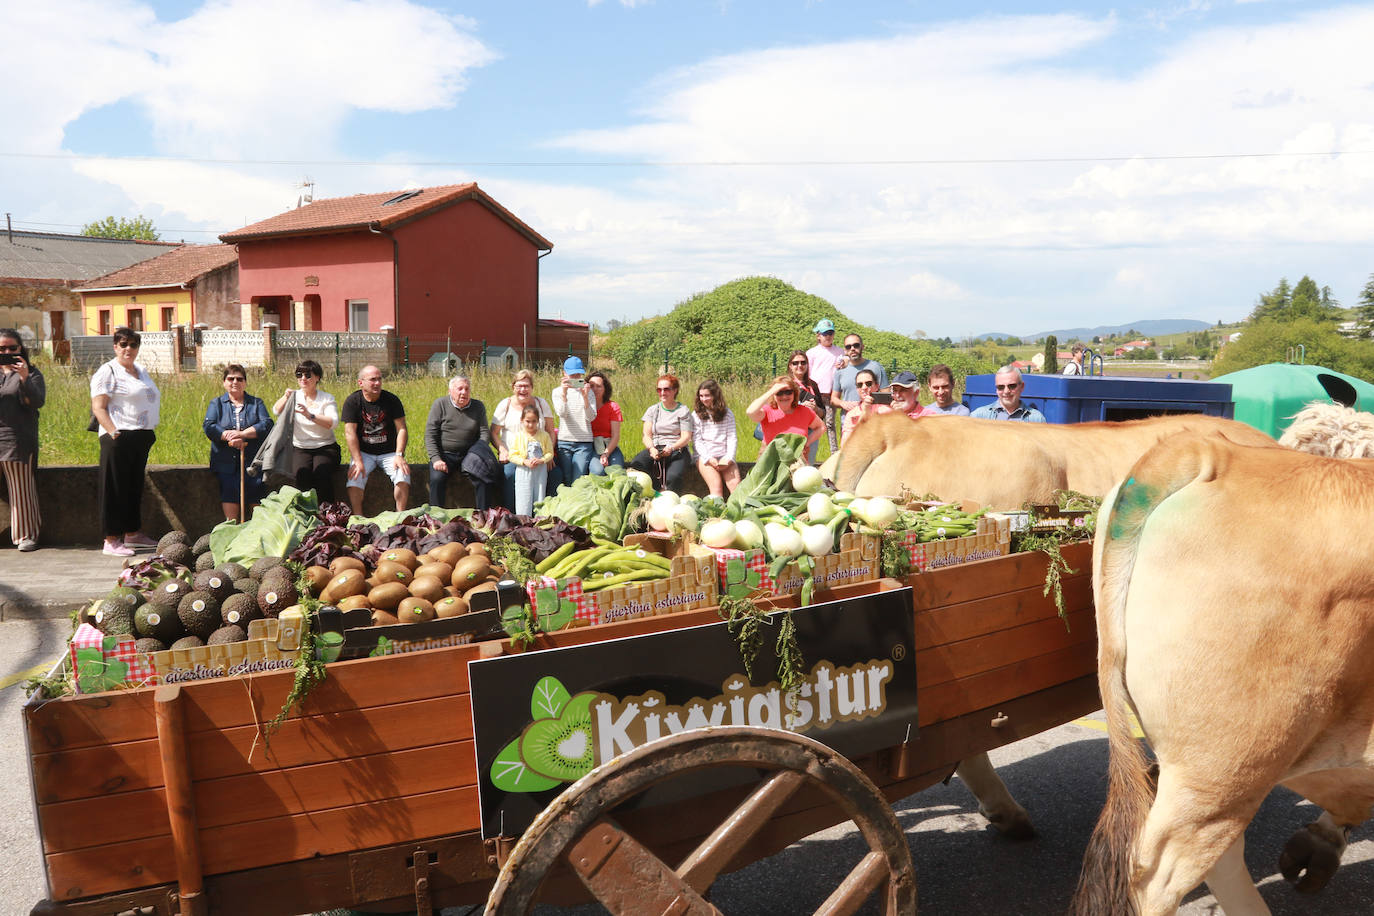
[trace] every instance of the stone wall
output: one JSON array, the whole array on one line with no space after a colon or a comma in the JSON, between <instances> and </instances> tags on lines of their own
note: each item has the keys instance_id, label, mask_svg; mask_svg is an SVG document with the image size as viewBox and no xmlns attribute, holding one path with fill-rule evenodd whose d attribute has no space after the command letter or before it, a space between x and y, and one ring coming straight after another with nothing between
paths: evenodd
<instances>
[{"instance_id":1,"label":"stone wall","mask_svg":"<svg viewBox=\"0 0 1374 916\"><path fill-rule=\"evenodd\" d=\"M216 479L206 466L150 466L147 472L142 508L144 532L155 538L175 528L199 537L223 520ZM98 494L98 466L53 466L39 468L36 476L41 514L43 518L40 545L99 545L102 539ZM364 514L371 515L393 509L390 480L378 471L369 478L364 500ZM429 465L412 463L411 506L427 502ZM473 498L470 484L460 476L449 481L448 506L472 506ZM0 545L11 546L8 497L0 476ZM684 491L704 496L707 490L693 465L684 478ZM335 480L336 494L345 499L346 467L340 467ZM290 481L278 477L271 482L274 487ZM744 464L741 471L747 474L750 464Z\"/></svg>"},{"instance_id":2,"label":"stone wall","mask_svg":"<svg viewBox=\"0 0 1374 916\"><path fill-rule=\"evenodd\" d=\"M202 330L197 348L197 361L200 371L209 372L231 363L236 363L248 368L262 368L269 364L270 350L266 331L214 330Z\"/></svg>"},{"instance_id":3,"label":"stone wall","mask_svg":"<svg viewBox=\"0 0 1374 916\"><path fill-rule=\"evenodd\" d=\"M194 293L196 314L195 321L199 324L227 329L242 329L242 312L239 301L238 264L234 263L228 266L211 272L196 280Z\"/></svg>"}]
</instances>

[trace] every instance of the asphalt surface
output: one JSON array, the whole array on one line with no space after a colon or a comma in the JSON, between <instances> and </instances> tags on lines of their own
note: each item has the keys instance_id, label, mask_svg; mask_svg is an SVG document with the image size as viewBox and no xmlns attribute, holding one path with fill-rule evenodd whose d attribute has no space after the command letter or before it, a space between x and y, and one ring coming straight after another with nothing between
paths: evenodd
<instances>
[{"instance_id":1,"label":"asphalt surface","mask_svg":"<svg viewBox=\"0 0 1374 916\"><path fill-rule=\"evenodd\" d=\"M1104 797L1107 747L1099 713L998 750L991 756L1012 792L1030 812L1040 836L1024 843L1004 840L978 816L976 803L957 779L913 795L894 806L910 842L918 878L921 914L1048 916L1065 912L1076 881L1083 851ZM0 588L5 610L0 625L0 765L12 776L0 797L0 843L10 854L0 859L0 916L25 916L46 891L33 816L20 709L25 700L22 679L50 666L61 654L72 629L67 614L109 589L122 563L95 550L47 549L28 554L0 550ZM1247 866L1275 916L1338 916L1374 912L1374 825L1367 823L1354 831L1340 871L1325 890L1313 896L1297 894L1277 872L1277 857L1291 833L1317 817L1317 809L1281 788L1272 793L1247 832ZM722 878L712 891L712 901L726 913L748 916L788 916L813 911L862 856L856 831L842 826L813 835L769 859ZM1204 888L1192 892L1181 911L1192 916L1221 912ZM593 908L540 908L541 916L600 912ZM468 912L463 909L449 909L446 916Z\"/></svg>"}]
</instances>

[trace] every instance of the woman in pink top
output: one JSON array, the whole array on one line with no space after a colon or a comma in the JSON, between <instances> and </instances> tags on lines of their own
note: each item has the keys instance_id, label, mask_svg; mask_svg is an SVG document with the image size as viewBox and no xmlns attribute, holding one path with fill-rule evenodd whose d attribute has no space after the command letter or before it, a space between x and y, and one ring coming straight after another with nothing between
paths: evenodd
<instances>
[{"instance_id":1,"label":"woman in pink top","mask_svg":"<svg viewBox=\"0 0 1374 916\"><path fill-rule=\"evenodd\" d=\"M824 431L824 424L814 411L798 403L799 397L799 387L795 379L789 376L778 376L766 392L748 406L747 415L749 419L761 424L765 446L781 433L794 433L806 436L808 451Z\"/></svg>"}]
</instances>

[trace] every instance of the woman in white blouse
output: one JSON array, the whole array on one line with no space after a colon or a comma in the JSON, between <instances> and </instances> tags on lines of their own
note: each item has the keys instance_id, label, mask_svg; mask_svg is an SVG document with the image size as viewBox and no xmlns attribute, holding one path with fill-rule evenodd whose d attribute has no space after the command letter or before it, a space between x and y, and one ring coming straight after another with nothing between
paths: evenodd
<instances>
[{"instance_id":1,"label":"woman in white blouse","mask_svg":"<svg viewBox=\"0 0 1374 916\"><path fill-rule=\"evenodd\" d=\"M341 462L341 450L334 433L339 417L338 406L333 396L317 388L323 371L318 361L307 359L300 362L294 371L299 389L287 389L273 407L273 413L279 418L294 394L295 409L293 427L293 471L296 488L302 491L315 490L319 504L335 501L334 479Z\"/></svg>"},{"instance_id":2,"label":"woman in white blouse","mask_svg":"<svg viewBox=\"0 0 1374 916\"><path fill-rule=\"evenodd\" d=\"M141 343L141 335L122 326L113 335L114 358L97 369L90 382L91 412L100 432L99 495L105 555L133 556L134 549L155 547L157 542L142 533L141 504L147 460L156 436L154 431L159 421L160 391L146 371L135 362Z\"/></svg>"},{"instance_id":3,"label":"woman in white blouse","mask_svg":"<svg viewBox=\"0 0 1374 916\"><path fill-rule=\"evenodd\" d=\"M742 480L736 459L737 437L735 417L726 405L724 395L717 381L708 378L699 385L694 403L694 443L697 454L697 467L712 496L724 496L726 487L732 493Z\"/></svg>"}]
</instances>

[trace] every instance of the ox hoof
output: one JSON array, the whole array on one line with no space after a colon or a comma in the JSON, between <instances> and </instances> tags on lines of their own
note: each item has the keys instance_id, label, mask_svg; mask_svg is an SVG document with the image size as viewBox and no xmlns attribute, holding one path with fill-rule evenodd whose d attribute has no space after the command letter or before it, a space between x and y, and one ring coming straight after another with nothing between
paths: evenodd
<instances>
[{"instance_id":1,"label":"ox hoof","mask_svg":"<svg viewBox=\"0 0 1374 916\"><path fill-rule=\"evenodd\" d=\"M1320 891L1339 868L1344 847L1333 842L1312 828L1316 825L1308 825L1294 834L1287 843L1279 858L1279 867L1285 879L1294 884L1297 890L1310 893Z\"/></svg>"},{"instance_id":2,"label":"ox hoof","mask_svg":"<svg viewBox=\"0 0 1374 916\"><path fill-rule=\"evenodd\" d=\"M1030 840L1036 838L1036 832L1027 813L1018 807L1017 811L994 814L984 811L980 811L993 827L1004 837L1011 840L1021 841Z\"/></svg>"}]
</instances>

